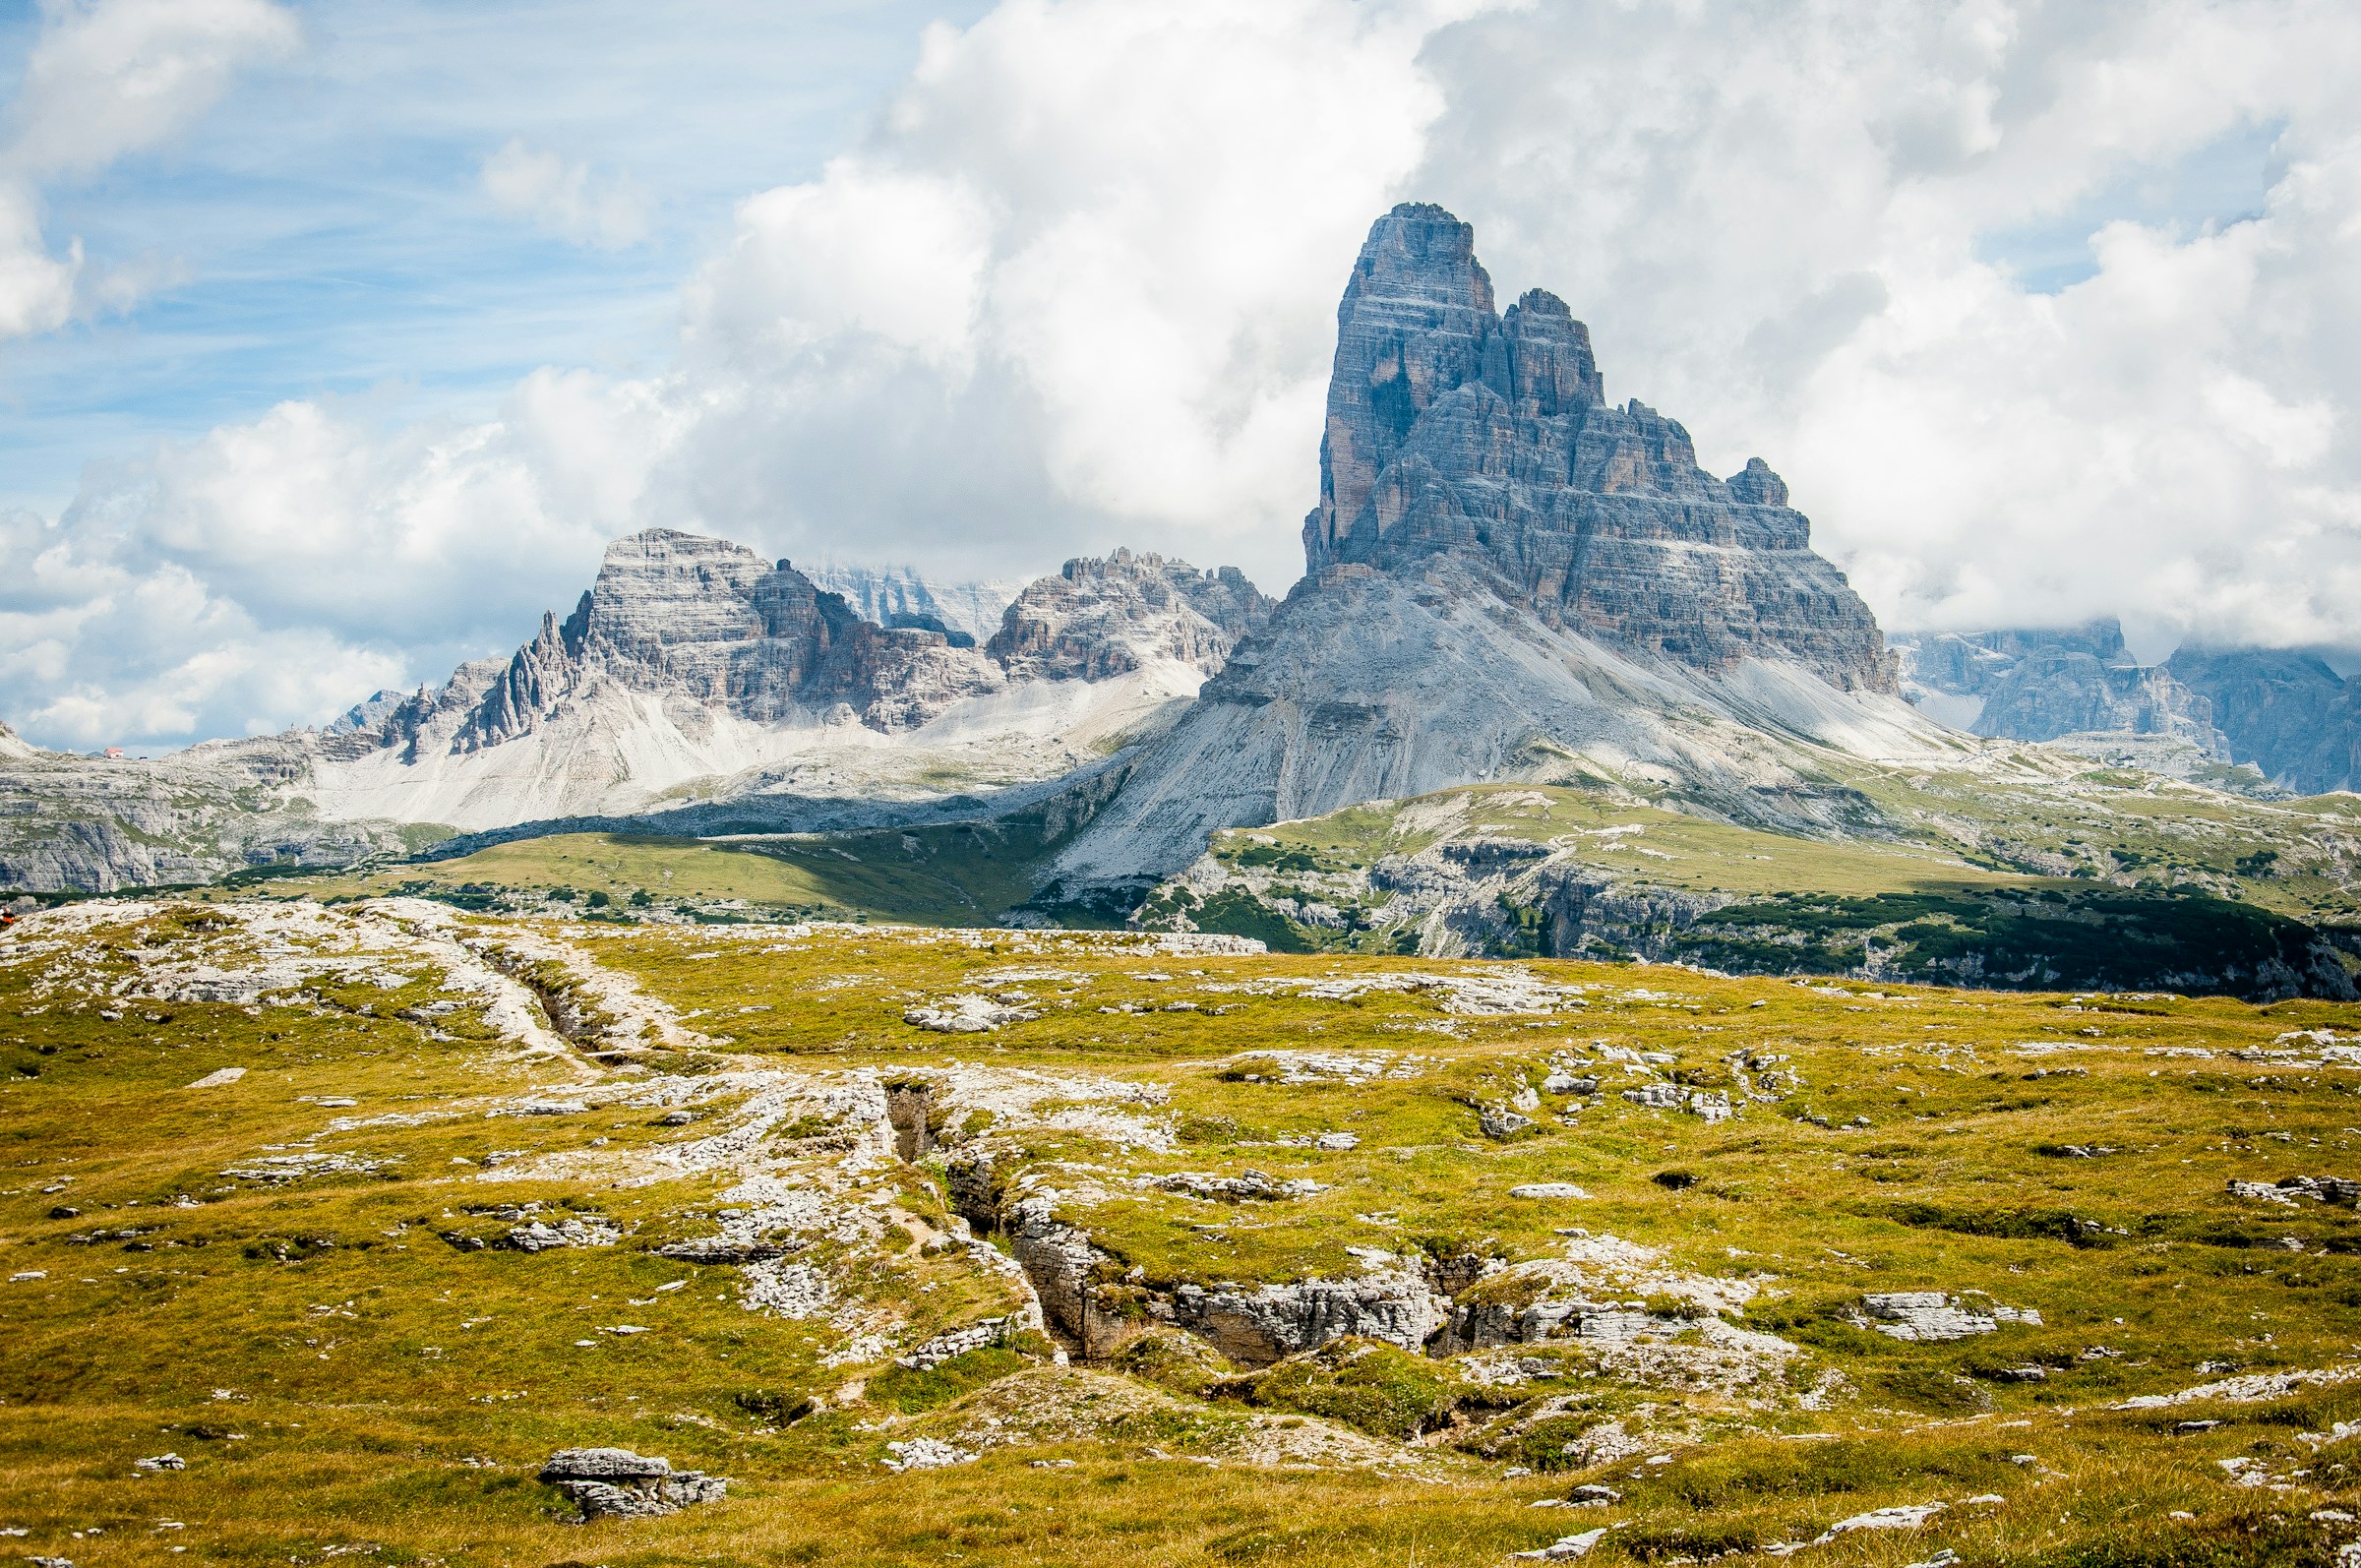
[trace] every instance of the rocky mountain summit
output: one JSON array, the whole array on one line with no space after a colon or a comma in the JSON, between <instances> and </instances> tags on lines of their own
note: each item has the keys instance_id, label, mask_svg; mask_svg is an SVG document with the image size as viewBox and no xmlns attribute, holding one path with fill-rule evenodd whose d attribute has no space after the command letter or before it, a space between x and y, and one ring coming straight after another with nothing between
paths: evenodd
<instances>
[{"instance_id":1,"label":"rocky mountain summit","mask_svg":"<svg viewBox=\"0 0 2361 1568\"><path fill-rule=\"evenodd\" d=\"M2361 694L2315 655L2290 650L2183 648L2159 665L2141 665L2127 647L2118 621L2107 617L2077 627L1898 636L1906 694L1930 716L1979 735L2033 741L2076 741L2088 747L2121 736L2166 738L2204 757L2251 766L2272 783L2304 795L2361 788Z\"/></svg>"},{"instance_id":2,"label":"rocky mountain summit","mask_svg":"<svg viewBox=\"0 0 2361 1568\"><path fill-rule=\"evenodd\" d=\"M1307 573L1262 632L1248 637L1054 870L1052 885L1067 892L1170 874L1201 852L1209 830L1314 815L1357 801L1405 797L1485 778L1594 776L1678 790L1716 814L1808 831L1835 829L1843 805L1814 797L1807 754L1814 747L1882 757L1955 753L1959 744L1897 697L1896 669L1871 613L1833 565L1810 551L1808 520L1788 507L1785 484L1758 458L1725 481L1699 469L1685 429L1642 404L1608 405L1586 329L1556 297L1536 289L1499 314L1469 226L1433 206L1402 205L1374 224L1346 284L1320 461L1320 501L1304 522Z\"/></svg>"},{"instance_id":3,"label":"rocky mountain summit","mask_svg":"<svg viewBox=\"0 0 2361 1568\"><path fill-rule=\"evenodd\" d=\"M1473 252L1473 229L1436 206L1403 205L1373 226L1345 290L1320 457L1320 502L1303 524L1307 571L1316 578L1350 563L1399 573L1440 554L1485 567L1545 626L1708 671L1751 657L1798 662L1838 689L1893 693L1896 677L1873 616L1835 567L1809 550L1809 521L1788 507L1786 484L1758 457L1725 482L1701 469L1685 428L1637 400L1609 405L1587 329L1556 296L1536 288L1496 314L1489 276Z\"/></svg>"},{"instance_id":4,"label":"rocky mountain summit","mask_svg":"<svg viewBox=\"0 0 2361 1568\"><path fill-rule=\"evenodd\" d=\"M800 569L818 590L839 594L863 618L892 630L903 627L943 632L956 646L963 636L980 645L999 629L1004 609L1028 584L1020 580L991 579L964 582L939 579L907 567L878 568L828 561L817 567L807 564Z\"/></svg>"},{"instance_id":5,"label":"rocky mountain summit","mask_svg":"<svg viewBox=\"0 0 2361 1568\"><path fill-rule=\"evenodd\" d=\"M792 567L716 538L652 528L611 545L595 581L566 618L547 613L537 633L508 658L470 661L440 687L375 694L326 730L202 747L155 763L70 757L0 739L0 887L46 889L205 878L255 864L334 864L446 834L566 818L613 818L730 801L744 819L778 828L877 823L984 793L1088 773L1110 752L1170 722L1272 607L1234 568L1210 573L1149 554L1075 561L1015 596L988 642L931 626L878 624Z\"/></svg>"},{"instance_id":6,"label":"rocky mountain summit","mask_svg":"<svg viewBox=\"0 0 2361 1568\"><path fill-rule=\"evenodd\" d=\"M1069 560L1059 574L1030 583L1007 608L986 651L1011 679L1099 681L1129 673L1156 659L1171 659L1213 674L1219 671L1238 642L1266 623L1274 606L1234 567L1202 574L1182 564L1120 549L1106 560Z\"/></svg>"}]
</instances>

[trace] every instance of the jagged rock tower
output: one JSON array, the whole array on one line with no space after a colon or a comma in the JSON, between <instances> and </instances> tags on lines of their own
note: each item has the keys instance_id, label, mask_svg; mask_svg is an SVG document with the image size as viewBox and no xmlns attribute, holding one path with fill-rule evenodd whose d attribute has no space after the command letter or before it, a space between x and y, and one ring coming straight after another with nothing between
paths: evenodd
<instances>
[{"instance_id":1,"label":"jagged rock tower","mask_svg":"<svg viewBox=\"0 0 2361 1568\"><path fill-rule=\"evenodd\" d=\"M1486 778L1588 772L1649 778L1717 814L1806 829L1829 822L1797 781L1812 769L1797 748L1883 754L1924 752L1937 733L1897 697L1896 666L1870 611L1834 566L1810 550L1808 519L1788 507L1786 485L1758 458L1725 481L1700 469L1686 430L1639 402L1609 406L1586 328L1557 297L1536 289L1499 314L1470 227L1437 206L1401 205L1373 225L1344 292L1320 460L1319 502L1303 523L1307 573L1263 632L1249 637L1051 874L1053 896L1169 873L1195 856L1211 828L1263 823Z\"/></svg>"},{"instance_id":2,"label":"jagged rock tower","mask_svg":"<svg viewBox=\"0 0 2361 1568\"><path fill-rule=\"evenodd\" d=\"M1344 294L1321 451L1321 501L1303 525L1307 571L1314 575L1349 562L1396 572L1441 552L1483 563L1513 585L1544 623L1712 670L1748 656L1793 657L1841 688L1895 692L1895 669L1871 613L1833 566L1810 551L1808 519L1788 508L1786 484L1758 457L1725 482L1702 470L1684 427L1637 401L1608 406L1587 329L1556 296L1535 288L1498 315L1488 275L1474 254L1472 228L1437 206L1402 205L1373 226Z\"/></svg>"}]
</instances>

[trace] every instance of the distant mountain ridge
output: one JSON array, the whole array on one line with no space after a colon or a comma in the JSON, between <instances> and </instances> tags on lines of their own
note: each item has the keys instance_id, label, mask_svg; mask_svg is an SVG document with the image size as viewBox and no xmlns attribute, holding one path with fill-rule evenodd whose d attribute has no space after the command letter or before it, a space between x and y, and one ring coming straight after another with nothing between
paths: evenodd
<instances>
[{"instance_id":1,"label":"distant mountain ridge","mask_svg":"<svg viewBox=\"0 0 2361 1568\"><path fill-rule=\"evenodd\" d=\"M896 814L1085 771L1110 751L1159 731L1272 606L1235 568L1211 573L1147 553L1076 561L1015 594L988 642L927 627L878 625L790 566L711 536L650 528L610 545L596 580L565 619L546 613L537 633L509 657L468 662L440 687L375 694L324 730L205 746L151 763L72 757L0 742L0 886L51 889L208 878L257 863L343 861L423 841L413 829L479 831L549 819L624 817L712 801L744 802L746 816L785 827L890 821Z\"/></svg>"},{"instance_id":2,"label":"distant mountain ridge","mask_svg":"<svg viewBox=\"0 0 2361 1568\"><path fill-rule=\"evenodd\" d=\"M999 630L1004 610L1029 584L1021 579L953 580L929 574L907 566L875 567L829 561L816 567L808 564L801 569L817 589L839 594L863 618L888 628L903 626L943 631L955 639L962 634L980 645Z\"/></svg>"},{"instance_id":3,"label":"distant mountain ridge","mask_svg":"<svg viewBox=\"0 0 2361 1568\"><path fill-rule=\"evenodd\" d=\"M2249 764L2276 785L2306 795L2361 789L2361 692L2315 655L2293 650L2181 648L2160 665L2141 666L2129 651L2117 620L2105 617L2077 627L1898 636L1907 695L1932 716L1979 735L2044 742L2079 736L2160 736L2182 741L2222 761Z\"/></svg>"}]
</instances>

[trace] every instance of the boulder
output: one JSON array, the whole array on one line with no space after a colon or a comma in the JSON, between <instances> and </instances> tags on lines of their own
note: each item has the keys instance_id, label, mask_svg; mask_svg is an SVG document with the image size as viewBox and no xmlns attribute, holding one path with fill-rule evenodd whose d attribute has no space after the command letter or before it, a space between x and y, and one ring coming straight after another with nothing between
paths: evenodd
<instances>
[{"instance_id":1,"label":"boulder","mask_svg":"<svg viewBox=\"0 0 2361 1568\"><path fill-rule=\"evenodd\" d=\"M563 1450L553 1455L539 1473L539 1479L563 1492L577 1508L584 1522L600 1517L640 1518L671 1514L686 1506L719 1500L725 1493L730 1480L700 1472L675 1472L668 1460L610 1446Z\"/></svg>"}]
</instances>

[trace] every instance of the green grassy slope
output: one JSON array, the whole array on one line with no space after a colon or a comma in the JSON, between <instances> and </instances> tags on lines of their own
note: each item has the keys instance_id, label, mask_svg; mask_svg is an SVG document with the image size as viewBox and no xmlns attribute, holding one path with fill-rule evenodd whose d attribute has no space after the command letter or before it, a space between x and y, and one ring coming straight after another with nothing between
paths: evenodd
<instances>
[{"instance_id":1,"label":"green grassy slope","mask_svg":"<svg viewBox=\"0 0 2361 1568\"><path fill-rule=\"evenodd\" d=\"M1814 985L1581 963L1223 954L1111 935L776 926L638 928L480 918L443 930L416 906L88 906L0 935L0 1521L23 1551L91 1563L435 1562L1485 1563L1598 1527L1593 1562L1753 1561L1876 1507L1945 1503L1916 1529L1855 1530L1805 1549L1815 1564L1915 1564L1949 1546L1976 1564L2323 1563L2351 1538L2361 1461L2361 1224L2348 1205L2235 1196L2226 1182L2352 1175L2361 1009L2334 1004ZM1586 1269L1648 1329L1640 1343L1566 1338L1437 1357L1352 1340L1266 1368L1152 1333L1096 1365L1058 1367L1038 1336L917 1371L891 1361L934 1333L1010 1310L1011 1279L945 1242L953 1176L979 1159L1098 1249L1090 1291L1117 1317L1180 1290L1358 1277L1371 1253L1441 1260L1463 1304L1533 1297L1533 1268ZM729 1498L661 1520L575 1526L532 1472L558 1446L612 1441L735 1478ZM1872 1331L1865 1292L1931 1290L2039 1314L1953 1342L1908 1343ZM924 1087L935 1150L900 1160L850 1098ZM768 1203L780 1257L764 1266L664 1254ZM569 995L560 1043L503 1011L485 961ZM933 1034L903 1014L969 994L1017 1009L987 1033ZM1157 1183L1251 1170L1320 1189L1225 1203ZM499 1244L529 1214L609 1228L613 1242L523 1251ZM895 1476L886 1445L927 1435L963 1446L975 1462ZM762 1308L760 1269L797 1271L825 1300L802 1317ZM1625 1098L1652 1084L1734 1101L1721 1120ZM1542 1091L1553 1060L1599 1078L1595 1094ZM1620 1494L1604 1508L1537 1508L1587 1482ZM1487 1136L1480 1113L1516 1100L1531 1124ZM170 1450L187 1469L140 1476L131 1462ZM1531 1182L1574 1183L1577 1196L1515 1197Z\"/></svg>"},{"instance_id":2,"label":"green grassy slope","mask_svg":"<svg viewBox=\"0 0 2361 1568\"><path fill-rule=\"evenodd\" d=\"M2338 936L2357 912L2341 802L2249 803L2175 786L2131 791L2072 778L2055 787L1886 782L1889 815L1914 824L1914 836L1889 841L1822 842L1712 822L1602 791L1495 784L1349 809L1320 818L1216 835L1212 878L1199 872L1162 887L1142 910L1147 925L1235 932L1300 950L1442 950L1676 958L1744 973L1856 973L1902 979L2230 991L2269 995L2289 988L2336 993L2345 966L2311 922Z\"/></svg>"}]
</instances>

